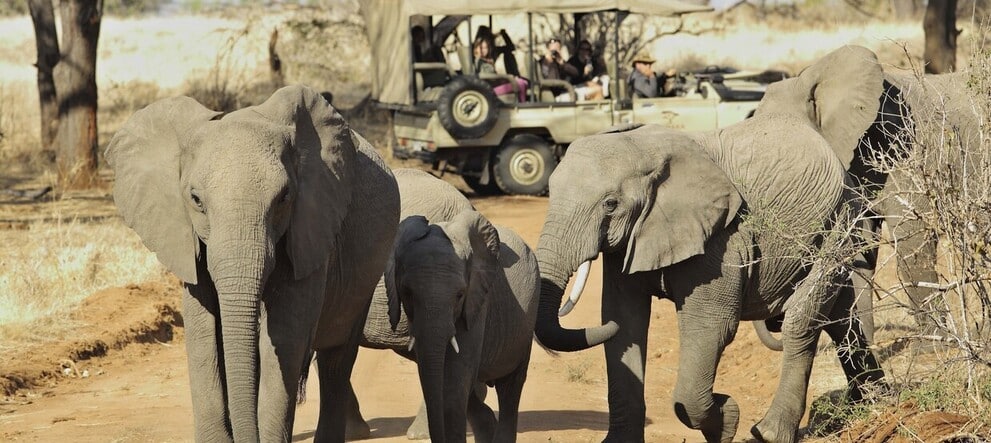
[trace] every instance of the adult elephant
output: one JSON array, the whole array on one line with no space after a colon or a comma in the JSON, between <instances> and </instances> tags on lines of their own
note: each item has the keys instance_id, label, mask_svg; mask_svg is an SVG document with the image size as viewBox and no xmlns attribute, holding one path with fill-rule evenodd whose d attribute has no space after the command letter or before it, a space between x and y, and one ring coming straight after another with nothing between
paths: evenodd
<instances>
[{"instance_id":1,"label":"adult elephant","mask_svg":"<svg viewBox=\"0 0 991 443\"><path fill-rule=\"evenodd\" d=\"M363 321L376 283L382 274L398 226L399 198L394 177L370 144L354 131L320 95L306 87L294 86L277 90L266 102L221 116L188 97L165 99L135 113L109 143L106 154L115 171L114 199L123 217L161 261L185 283L183 309L196 438L200 441L290 441L297 393L312 348L316 350L320 380L321 408L316 440L343 441L346 392Z\"/></svg>"},{"instance_id":2,"label":"adult elephant","mask_svg":"<svg viewBox=\"0 0 991 443\"><path fill-rule=\"evenodd\" d=\"M536 335L543 344L558 351L576 351L604 342L609 383L610 427L605 441L642 441L645 420L644 379L651 295L670 298L677 308L681 350L674 404L676 414L685 425L700 430L707 441L732 441L740 414L735 400L711 390L722 350L733 338L740 320L766 319L783 313L784 362L778 389L768 413L750 430L760 441L795 442L805 403L812 363L820 330L825 329L836 343L854 398L863 395L864 384L880 381L883 375L858 325L847 317L854 300L844 268L822 259L821 247L844 239L831 230L837 217L842 220L850 210L845 169L834 154L834 146L853 146L873 120L874 112L860 112L868 101L822 99L808 102L807 111L829 124L822 131L791 115L768 112L715 132L691 134L651 126L628 128L576 140L551 178L549 210L537 251L542 283ZM601 254L603 259L602 327L574 330L561 328L557 311L569 277ZM827 74L850 81L866 74L856 65L834 65ZM874 56L862 48L844 47L858 56ZM574 286L583 287L583 271Z\"/></svg>"},{"instance_id":3,"label":"adult elephant","mask_svg":"<svg viewBox=\"0 0 991 443\"><path fill-rule=\"evenodd\" d=\"M840 100L852 98L863 104L862 112L875 114L873 121L854 146L834 146L836 154L848 172L857 194L872 202L863 217L866 231L872 235L854 273L852 284L858 292L856 313L862 324L869 341L873 341L874 322L871 278L875 271L882 220L887 222L895 245L898 275L908 296L918 327L926 328L943 315L940 307L926 302L931 292L924 283L937 283L936 252L938 236L920 216L906 215L910 210L922 215L932 210L928 197L918 189L917 180L906 167L892 166L915 150L946 150L945 146L933 146L931 134L953 133L964 151L980 147L980 117L968 83L971 74L965 72L939 75L925 75L884 73L874 57L861 57L861 51L835 52L809 67L798 76L769 86L755 114L790 114L822 130L829 128L830 122L820 120L806 110L809 100L831 95ZM779 332L780 317L755 323L759 338L771 349L781 350L781 342L769 332ZM856 82L829 76L828 72L835 65L857 65L870 75L860 76ZM956 154L948 150L946 159L954 170L962 170L965 166Z\"/></svg>"}]
</instances>

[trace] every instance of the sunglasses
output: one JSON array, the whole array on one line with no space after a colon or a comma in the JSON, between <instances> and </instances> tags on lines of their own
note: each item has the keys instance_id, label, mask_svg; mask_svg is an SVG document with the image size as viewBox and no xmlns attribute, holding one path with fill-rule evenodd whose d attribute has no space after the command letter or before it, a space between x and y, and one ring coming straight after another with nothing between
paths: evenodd
<instances>
[{"instance_id":1,"label":"sunglasses","mask_svg":"<svg viewBox=\"0 0 991 443\"><path fill-rule=\"evenodd\" d=\"M556 38L552 38L548 40L548 43L559 43L562 41Z\"/></svg>"}]
</instances>

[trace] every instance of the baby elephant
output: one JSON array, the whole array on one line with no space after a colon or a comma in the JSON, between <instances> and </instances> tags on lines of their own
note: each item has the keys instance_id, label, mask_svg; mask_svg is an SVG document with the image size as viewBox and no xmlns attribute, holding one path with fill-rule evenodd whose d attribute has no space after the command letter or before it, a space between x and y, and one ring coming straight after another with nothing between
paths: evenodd
<instances>
[{"instance_id":1,"label":"baby elephant","mask_svg":"<svg viewBox=\"0 0 991 443\"><path fill-rule=\"evenodd\" d=\"M515 442L518 408L529 360L539 292L539 272L534 254L516 234L508 229L495 227L475 210L465 210L447 222L431 224L422 216L409 216L400 225L395 249L385 274L390 320L394 328L399 321L401 309L405 310L414 344L420 379L426 405L429 432L432 442L464 442L466 438L466 417L471 424L477 441ZM499 403L499 421L472 388L477 381L495 385Z\"/></svg>"}]
</instances>

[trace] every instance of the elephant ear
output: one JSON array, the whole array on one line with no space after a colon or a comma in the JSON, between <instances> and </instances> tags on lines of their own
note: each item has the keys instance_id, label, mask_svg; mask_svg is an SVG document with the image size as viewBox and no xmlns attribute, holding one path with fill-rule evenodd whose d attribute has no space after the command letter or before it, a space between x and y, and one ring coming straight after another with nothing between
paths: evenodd
<instances>
[{"instance_id":1,"label":"elephant ear","mask_svg":"<svg viewBox=\"0 0 991 443\"><path fill-rule=\"evenodd\" d=\"M882 69L875 54L866 48L849 45L835 50L804 70L797 77L770 84L754 115L779 114L791 114L806 120L822 134L845 167L849 169L860 140L866 131L875 121L884 90Z\"/></svg>"},{"instance_id":2,"label":"elephant ear","mask_svg":"<svg viewBox=\"0 0 991 443\"><path fill-rule=\"evenodd\" d=\"M423 216L416 215L405 218L399 225L393 253L388 259L384 276L388 305L388 311L391 328L395 331L400 320L402 306L398 286L397 273L403 271L398 269L398 263L402 262L402 254L410 244L427 236L429 232L429 221Z\"/></svg>"},{"instance_id":3,"label":"elephant ear","mask_svg":"<svg viewBox=\"0 0 991 443\"><path fill-rule=\"evenodd\" d=\"M221 114L208 109L190 97L178 97L158 101L135 113L114 136L106 149L105 156L115 173L114 196L115 203L124 220L140 237L148 249L154 252L162 263L184 282L197 284L196 259L199 254L199 244L186 209L186 199L180 184L180 159L190 136L197 128Z\"/></svg>"},{"instance_id":4,"label":"elephant ear","mask_svg":"<svg viewBox=\"0 0 991 443\"><path fill-rule=\"evenodd\" d=\"M305 277L324 265L334 249L351 201L352 170L359 140L339 113L319 94L310 88L298 85L281 88L262 104L231 113L226 119L262 119L274 124L287 126L290 130L297 189L288 235L287 248L296 280Z\"/></svg>"},{"instance_id":5,"label":"elephant ear","mask_svg":"<svg viewBox=\"0 0 991 443\"><path fill-rule=\"evenodd\" d=\"M495 227L477 211L471 210L462 212L452 220L451 224L463 224L468 227L468 233L471 249L469 268L469 280L464 298L462 313L469 330L480 321L485 321L481 317L489 297L488 293L491 289L496 273L500 268L499 255L501 244L498 233Z\"/></svg>"},{"instance_id":6,"label":"elephant ear","mask_svg":"<svg viewBox=\"0 0 991 443\"><path fill-rule=\"evenodd\" d=\"M644 205L631 232L624 263L624 272L631 273L660 269L703 253L706 241L716 232L732 223L743 202L739 192L724 172L688 140L672 140L661 149L659 164L643 177ZM651 150L646 146L640 146L644 153Z\"/></svg>"}]
</instances>

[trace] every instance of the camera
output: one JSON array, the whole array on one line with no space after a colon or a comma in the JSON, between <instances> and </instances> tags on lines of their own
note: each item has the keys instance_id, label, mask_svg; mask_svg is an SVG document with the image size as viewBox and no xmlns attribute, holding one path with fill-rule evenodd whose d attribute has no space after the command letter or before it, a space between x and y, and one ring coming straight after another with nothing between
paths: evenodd
<instances>
[{"instance_id":1,"label":"camera","mask_svg":"<svg viewBox=\"0 0 991 443\"><path fill-rule=\"evenodd\" d=\"M556 50L552 50L551 53L552 57L556 58L554 59L561 58L561 56L560 52Z\"/></svg>"}]
</instances>

